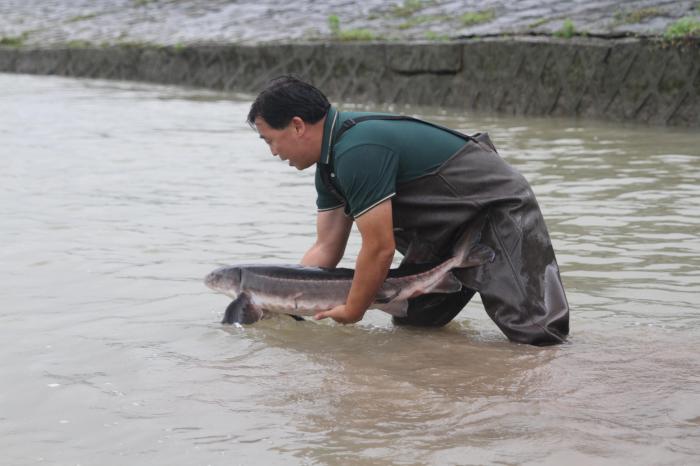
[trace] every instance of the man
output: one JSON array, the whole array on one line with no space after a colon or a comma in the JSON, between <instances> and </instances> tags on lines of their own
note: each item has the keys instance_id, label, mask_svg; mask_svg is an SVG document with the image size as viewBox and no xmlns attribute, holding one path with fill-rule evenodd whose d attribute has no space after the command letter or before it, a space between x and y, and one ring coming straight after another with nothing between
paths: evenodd
<instances>
[{"instance_id":1,"label":"man","mask_svg":"<svg viewBox=\"0 0 700 466\"><path fill-rule=\"evenodd\" d=\"M306 266L335 267L342 258L353 221L357 223L362 241L355 269L355 277L345 304L317 314L316 319L331 318L340 323L353 323L362 319L385 278L392 261L395 249L404 254L404 262L423 262L443 260L451 255L455 242L468 230L477 231L482 243L496 251L495 261L475 268L454 271L464 286L458 293L423 295L411 301L406 318L395 318L395 323L429 326L445 326L464 306L478 290L488 314L510 340L538 345L561 343L568 334L569 310L548 232L533 193L526 180L500 157L486 135L469 136L419 120L392 115L341 112L332 107L322 92L309 84L290 76L283 76L270 82L252 104L247 120L269 146L272 153L299 170L316 166L317 209L317 240L300 261Z\"/></svg>"}]
</instances>

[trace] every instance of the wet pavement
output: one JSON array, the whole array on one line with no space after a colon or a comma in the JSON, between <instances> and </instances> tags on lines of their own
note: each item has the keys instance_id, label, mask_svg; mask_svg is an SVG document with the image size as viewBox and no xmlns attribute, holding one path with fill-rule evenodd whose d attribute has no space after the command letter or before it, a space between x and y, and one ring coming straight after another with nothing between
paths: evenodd
<instances>
[{"instance_id":1,"label":"wet pavement","mask_svg":"<svg viewBox=\"0 0 700 466\"><path fill-rule=\"evenodd\" d=\"M64 43L79 45L84 41L96 44L139 42L160 44L225 43L241 43L317 41L353 37L365 40L442 40L506 34L553 34L567 29L569 33L609 37L630 35L651 36L663 35L668 27L682 17L691 17L700 20L700 2L696 0L636 0L623 2L611 0L525 0L516 2L500 0L407 0L390 2L374 0L360 2L341 0L284 2L277 0L67 0L57 1L35 0L3 0L0 4L0 41L5 45L30 45ZM334 28L331 24L330 17L337 17Z\"/></svg>"}]
</instances>

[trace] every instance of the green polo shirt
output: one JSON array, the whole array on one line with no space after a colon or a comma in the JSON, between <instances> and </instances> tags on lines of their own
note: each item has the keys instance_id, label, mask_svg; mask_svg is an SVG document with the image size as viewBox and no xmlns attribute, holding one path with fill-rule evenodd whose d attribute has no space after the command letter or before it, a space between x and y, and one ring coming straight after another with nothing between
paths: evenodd
<instances>
[{"instance_id":1,"label":"green polo shirt","mask_svg":"<svg viewBox=\"0 0 700 466\"><path fill-rule=\"evenodd\" d=\"M358 123L336 140L337 132L347 119L378 113L355 112L341 112L331 106L325 121L321 156L316 171L317 207L319 211L330 210L344 206L346 214L358 217L383 201L394 196L398 185L434 171L462 147L466 141L458 136L423 123L410 121L371 120ZM341 201L326 188L321 178L319 164L331 165L331 181L336 190L345 198L345 202Z\"/></svg>"}]
</instances>

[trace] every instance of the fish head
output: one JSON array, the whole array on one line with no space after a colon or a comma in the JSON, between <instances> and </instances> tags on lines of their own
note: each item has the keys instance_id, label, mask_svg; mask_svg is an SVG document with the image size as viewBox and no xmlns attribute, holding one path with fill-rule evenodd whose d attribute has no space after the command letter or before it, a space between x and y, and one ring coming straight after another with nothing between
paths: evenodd
<instances>
[{"instance_id":1,"label":"fish head","mask_svg":"<svg viewBox=\"0 0 700 466\"><path fill-rule=\"evenodd\" d=\"M220 292L235 299L239 295L242 273L242 267L231 266L229 267L224 267L214 270L206 276L204 281L207 286L213 290Z\"/></svg>"}]
</instances>

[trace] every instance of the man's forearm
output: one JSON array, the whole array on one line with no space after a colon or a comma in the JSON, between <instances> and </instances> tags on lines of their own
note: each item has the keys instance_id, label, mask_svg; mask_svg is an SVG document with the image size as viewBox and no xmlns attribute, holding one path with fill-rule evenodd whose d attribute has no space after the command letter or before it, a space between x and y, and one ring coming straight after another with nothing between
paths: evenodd
<instances>
[{"instance_id":1,"label":"man's forearm","mask_svg":"<svg viewBox=\"0 0 700 466\"><path fill-rule=\"evenodd\" d=\"M317 234L315 243L304 255L301 261L301 265L308 266L335 268L343 256L352 225L352 219L344 215L344 211L341 207L333 210L319 212L317 216Z\"/></svg>"},{"instance_id":2,"label":"man's forearm","mask_svg":"<svg viewBox=\"0 0 700 466\"><path fill-rule=\"evenodd\" d=\"M302 258L300 263L304 266L321 267L332 268L336 267L342 257L342 252L334 251L330 250L316 243L306 252Z\"/></svg>"},{"instance_id":3,"label":"man's forearm","mask_svg":"<svg viewBox=\"0 0 700 466\"><path fill-rule=\"evenodd\" d=\"M360 251L356 263L356 269L352 285L346 303L348 313L352 314L361 319L364 314L373 302L387 275L389 269L391 265L394 253L394 249L380 249L363 247Z\"/></svg>"},{"instance_id":4,"label":"man's forearm","mask_svg":"<svg viewBox=\"0 0 700 466\"><path fill-rule=\"evenodd\" d=\"M362 215L356 222L362 238L362 245L357 259L353 282L345 304L337 306L327 311L322 311L314 315L316 319L332 318L337 322L345 324L359 321L375 299L377 293L385 279L393 258L395 247L392 219L392 206L390 200L386 200Z\"/></svg>"}]
</instances>

